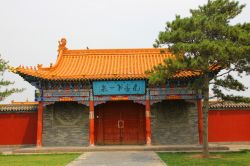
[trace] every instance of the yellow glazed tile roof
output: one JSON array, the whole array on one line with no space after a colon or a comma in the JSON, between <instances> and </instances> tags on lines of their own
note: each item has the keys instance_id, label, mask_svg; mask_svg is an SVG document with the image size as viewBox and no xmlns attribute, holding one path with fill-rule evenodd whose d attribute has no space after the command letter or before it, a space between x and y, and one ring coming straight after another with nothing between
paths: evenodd
<instances>
[{"instance_id":1,"label":"yellow glazed tile roof","mask_svg":"<svg viewBox=\"0 0 250 166\"><path fill-rule=\"evenodd\" d=\"M23 76L31 76L37 78L51 80L96 80L119 79L146 79L148 75L144 72L151 69L155 66L163 62L163 60L167 58L174 57L167 49L158 48L134 49L97 49L75 50L69 50L65 47L67 42L65 38L63 38L59 41L58 52L58 56L57 60L55 64L48 67L42 67L42 65L38 65L37 67L26 67L20 66L11 70ZM176 74L175 78L182 78L187 77L198 76L200 72L183 71Z\"/></svg>"},{"instance_id":2,"label":"yellow glazed tile roof","mask_svg":"<svg viewBox=\"0 0 250 166\"><path fill-rule=\"evenodd\" d=\"M146 79L147 77L145 71L149 70L163 62L163 60L170 57L175 57L165 49L148 48L150 49L104 49L70 50L63 50L58 56L57 62L50 67L43 67L39 64L37 68L35 67L26 67L20 66L15 69L15 72L24 75L32 76L38 78L52 80L90 80L113 79ZM190 77L199 75L199 72L184 71L177 74L176 77Z\"/></svg>"},{"instance_id":3,"label":"yellow glazed tile roof","mask_svg":"<svg viewBox=\"0 0 250 166\"><path fill-rule=\"evenodd\" d=\"M219 110L217 109L228 110L237 109L239 110L246 109L250 110L250 103L246 103L242 102L239 103L227 101L211 101L210 100L209 105L210 110Z\"/></svg>"},{"instance_id":4,"label":"yellow glazed tile roof","mask_svg":"<svg viewBox=\"0 0 250 166\"><path fill-rule=\"evenodd\" d=\"M22 102L18 102L12 101L11 104L0 104L0 112L24 112L37 111L38 103L39 102L28 102L30 101Z\"/></svg>"},{"instance_id":5,"label":"yellow glazed tile roof","mask_svg":"<svg viewBox=\"0 0 250 166\"><path fill-rule=\"evenodd\" d=\"M148 78L144 71L152 69L155 66L163 62L164 59L171 57L173 57L173 55L165 49L159 49L153 48L151 49L110 49L76 50L64 50L61 55L59 54L58 58L56 63L50 67L44 68L40 65L38 65L38 68L32 67L26 67L20 66L15 69L17 73L31 76L44 79L53 80L72 80L85 79L89 80L112 79L143 79ZM187 77L199 75L199 73L195 73L186 71L178 74L177 77Z\"/></svg>"}]
</instances>

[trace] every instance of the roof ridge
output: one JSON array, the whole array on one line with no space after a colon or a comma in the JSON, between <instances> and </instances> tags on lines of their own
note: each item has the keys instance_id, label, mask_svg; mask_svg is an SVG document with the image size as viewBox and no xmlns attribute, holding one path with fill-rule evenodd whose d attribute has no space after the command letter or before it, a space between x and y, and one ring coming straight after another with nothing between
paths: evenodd
<instances>
[{"instance_id":1,"label":"roof ridge","mask_svg":"<svg viewBox=\"0 0 250 166\"><path fill-rule=\"evenodd\" d=\"M145 56L145 54L152 54L150 55L155 54L160 54L156 52L137 52L138 54L139 53L138 55L134 53L137 53L136 52L132 53L133 52L129 53L130 52L126 53L125 52L123 53L115 53L116 54L114 55L114 53L108 53L109 52L105 53L90 53L92 52L86 53L80 52L78 53L64 53L63 56L78 56L82 55L80 56L89 55L94 55L92 56L99 55L112 55L116 56L117 55L123 55L134 56L138 56L142 55Z\"/></svg>"},{"instance_id":2,"label":"roof ridge","mask_svg":"<svg viewBox=\"0 0 250 166\"><path fill-rule=\"evenodd\" d=\"M75 51L80 50L91 50L89 51L94 50L102 50L100 51L109 50L155 50L168 49L166 48L150 48L146 47L148 48L103 48L89 49L68 49L64 51L77 50Z\"/></svg>"},{"instance_id":3,"label":"roof ridge","mask_svg":"<svg viewBox=\"0 0 250 166\"><path fill-rule=\"evenodd\" d=\"M158 53L162 50L166 50L168 53L168 49L160 48L162 49L156 48L146 48L142 49L79 49L65 50L64 49L63 54L68 53L74 52L74 53L78 52L76 53L92 53L90 54L97 53L103 53L101 54L108 53L118 54L123 53Z\"/></svg>"}]
</instances>

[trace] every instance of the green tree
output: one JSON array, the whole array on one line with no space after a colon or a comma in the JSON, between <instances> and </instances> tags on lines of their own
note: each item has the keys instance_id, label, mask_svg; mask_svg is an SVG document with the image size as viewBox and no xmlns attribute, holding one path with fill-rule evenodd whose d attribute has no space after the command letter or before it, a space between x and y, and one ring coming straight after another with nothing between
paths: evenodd
<instances>
[{"instance_id":1,"label":"green tree","mask_svg":"<svg viewBox=\"0 0 250 166\"><path fill-rule=\"evenodd\" d=\"M242 101L249 101L249 97L248 100L241 96L236 96L225 94L223 93L222 88L230 90L243 91L247 88L240 82L237 79L233 73L244 74L250 74L250 24L246 23L233 25L229 22L240 14L245 5L240 5L239 2L230 0L208 0L207 4L200 6L196 9L190 10L191 16L183 18L177 15L174 21L166 23L165 31L160 32L153 47L167 47L175 56L175 58L166 59L163 64L155 67L150 72L149 83L153 84L166 81L167 79L171 79L175 74L183 70L187 70L200 73L200 76L192 82L192 87L201 91L203 96L203 155L207 158L209 154L208 147L208 120L209 98L209 85L213 83L212 90L215 97L225 100ZM219 72L213 72L213 68L219 66L222 70Z\"/></svg>"},{"instance_id":2,"label":"green tree","mask_svg":"<svg viewBox=\"0 0 250 166\"><path fill-rule=\"evenodd\" d=\"M1 55L0 57L0 77L3 77L1 78L0 79L0 101L2 101L7 97L14 93L21 92L25 89L11 88L7 87L14 84L15 83L4 79L3 76L4 72L9 69L11 68L8 66L8 62L1 58Z\"/></svg>"}]
</instances>

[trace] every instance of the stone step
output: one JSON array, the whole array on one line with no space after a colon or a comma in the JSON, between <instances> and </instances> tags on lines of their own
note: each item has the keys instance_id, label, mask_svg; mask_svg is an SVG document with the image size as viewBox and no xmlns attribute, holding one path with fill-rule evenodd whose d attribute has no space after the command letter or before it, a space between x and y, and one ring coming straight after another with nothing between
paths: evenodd
<instances>
[{"instance_id":1,"label":"stone step","mask_svg":"<svg viewBox=\"0 0 250 166\"><path fill-rule=\"evenodd\" d=\"M171 145L167 146L100 146L80 147L42 147L38 148L34 147L30 148L22 148L13 150L13 154L37 153L79 153L86 152L105 151L159 151L178 152L201 152L202 150L202 146L200 145ZM230 147L224 146L210 146L209 149L211 151L228 151Z\"/></svg>"}]
</instances>

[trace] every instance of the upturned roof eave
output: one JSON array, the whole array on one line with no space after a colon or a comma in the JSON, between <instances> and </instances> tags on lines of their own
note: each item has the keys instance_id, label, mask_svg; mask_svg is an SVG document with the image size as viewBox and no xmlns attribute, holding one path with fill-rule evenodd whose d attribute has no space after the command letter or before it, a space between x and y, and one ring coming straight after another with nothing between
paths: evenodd
<instances>
[{"instance_id":1,"label":"upturned roof eave","mask_svg":"<svg viewBox=\"0 0 250 166\"><path fill-rule=\"evenodd\" d=\"M16 74L18 74L22 77L27 81L29 82L42 81L40 80L47 81L57 81L55 82L62 81L102 81L119 80L144 80L149 81L148 76L139 76L121 77L113 77L101 78L103 77L97 78L90 78L86 77L80 78L57 78L59 77L51 78L46 78L30 75L20 72L16 72ZM195 79L195 78L199 77L199 75L195 75L193 76L183 76L175 77L171 79L166 79L169 81L187 80ZM33 79L30 79L31 78Z\"/></svg>"}]
</instances>

